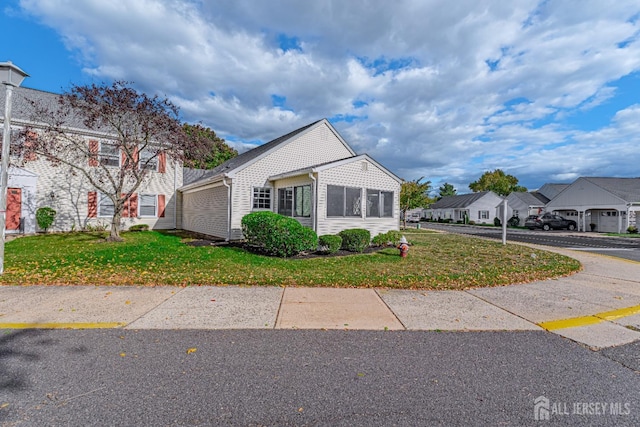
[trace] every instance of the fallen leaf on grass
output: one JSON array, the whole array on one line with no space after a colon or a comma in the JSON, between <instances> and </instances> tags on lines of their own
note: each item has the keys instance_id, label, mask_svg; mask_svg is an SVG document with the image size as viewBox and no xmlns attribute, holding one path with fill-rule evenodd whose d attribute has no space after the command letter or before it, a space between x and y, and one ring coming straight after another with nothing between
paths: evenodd
<instances>
[{"instance_id":1,"label":"fallen leaf on grass","mask_svg":"<svg viewBox=\"0 0 640 427\"><path fill-rule=\"evenodd\" d=\"M189 348L188 350L187 348L186 354L191 354L197 351L197 348Z\"/></svg>"}]
</instances>

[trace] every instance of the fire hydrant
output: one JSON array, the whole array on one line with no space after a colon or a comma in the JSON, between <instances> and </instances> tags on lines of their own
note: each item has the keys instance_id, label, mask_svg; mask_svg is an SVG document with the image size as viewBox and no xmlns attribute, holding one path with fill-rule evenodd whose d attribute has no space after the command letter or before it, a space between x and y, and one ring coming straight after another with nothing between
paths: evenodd
<instances>
[{"instance_id":1,"label":"fire hydrant","mask_svg":"<svg viewBox=\"0 0 640 427\"><path fill-rule=\"evenodd\" d=\"M409 246L405 236L402 236L399 242L398 248L400 252L400 256L404 258L405 257L407 256L409 250Z\"/></svg>"}]
</instances>

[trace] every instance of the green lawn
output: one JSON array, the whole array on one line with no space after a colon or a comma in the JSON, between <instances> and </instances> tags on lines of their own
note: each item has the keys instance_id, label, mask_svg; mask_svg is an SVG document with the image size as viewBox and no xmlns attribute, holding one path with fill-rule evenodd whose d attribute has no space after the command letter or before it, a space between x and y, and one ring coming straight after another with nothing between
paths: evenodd
<instances>
[{"instance_id":1,"label":"green lawn","mask_svg":"<svg viewBox=\"0 0 640 427\"><path fill-rule=\"evenodd\" d=\"M405 234L412 245L407 258L399 258L397 249L390 248L370 254L302 259L282 259L256 255L234 247L188 246L177 234L153 232L123 233L124 243L106 243L98 233L53 234L19 238L6 243L5 273L0 279L0 284L43 284L156 285L248 285L362 287L457 289L525 282L570 274L580 269L579 262L565 256L511 244L503 246L499 243L475 238L414 230Z\"/></svg>"}]
</instances>

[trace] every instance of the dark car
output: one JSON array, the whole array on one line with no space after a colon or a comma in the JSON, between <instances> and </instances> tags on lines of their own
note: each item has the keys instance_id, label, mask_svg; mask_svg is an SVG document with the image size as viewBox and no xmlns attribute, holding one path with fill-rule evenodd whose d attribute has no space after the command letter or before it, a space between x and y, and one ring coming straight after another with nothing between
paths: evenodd
<instances>
[{"instance_id":1,"label":"dark car","mask_svg":"<svg viewBox=\"0 0 640 427\"><path fill-rule=\"evenodd\" d=\"M533 230L537 228L547 231L551 229L563 229L574 230L577 228L577 224L574 220L569 220L559 215L548 213L537 216L529 216L525 222L525 227Z\"/></svg>"}]
</instances>

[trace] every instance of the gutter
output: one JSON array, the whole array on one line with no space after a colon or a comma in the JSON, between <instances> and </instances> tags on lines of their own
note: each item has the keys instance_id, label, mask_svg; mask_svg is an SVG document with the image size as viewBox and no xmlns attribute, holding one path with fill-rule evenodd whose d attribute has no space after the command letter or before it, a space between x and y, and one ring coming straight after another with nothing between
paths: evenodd
<instances>
[{"instance_id":1,"label":"gutter","mask_svg":"<svg viewBox=\"0 0 640 427\"><path fill-rule=\"evenodd\" d=\"M227 189L227 197L228 213L227 211L228 219L228 223L227 228L228 226L227 236L226 240L227 242L231 240L231 217L232 213L231 198L231 186L226 182L227 177L223 176L222 182L223 184Z\"/></svg>"},{"instance_id":2,"label":"gutter","mask_svg":"<svg viewBox=\"0 0 640 427\"><path fill-rule=\"evenodd\" d=\"M174 204L173 202L174 208L174 216L173 214L174 219L173 220L174 230L177 229L177 217L178 213L177 208L177 169L178 163L175 159L173 162L174 174L173 192Z\"/></svg>"},{"instance_id":3,"label":"gutter","mask_svg":"<svg viewBox=\"0 0 640 427\"><path fill-rule=\"evenodd\" d=\"M318 201L317 192L317 181L312 172L309 172L308 177L313 181L312 188L312 193L314 198L312 206L312 230L317 233L317 221L318 223L317 214L317 199Z\"/></svg>"}]
</instances>

